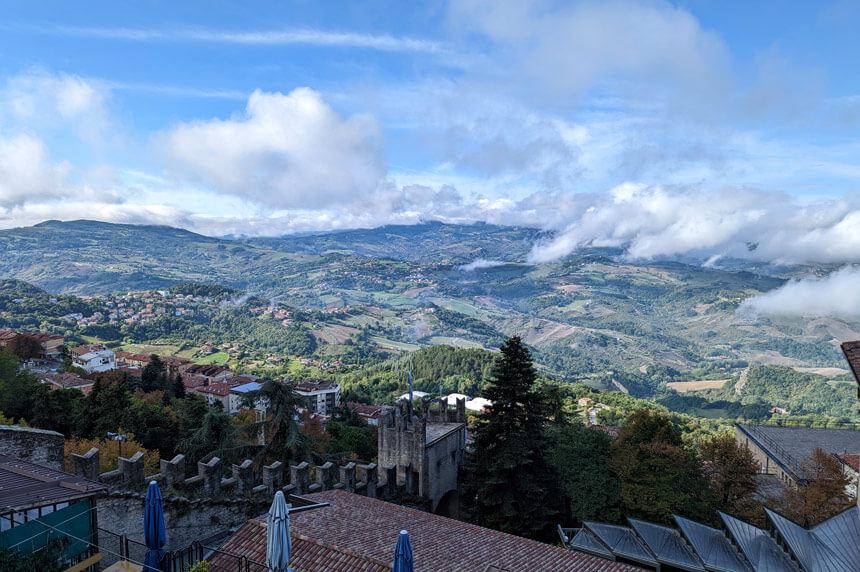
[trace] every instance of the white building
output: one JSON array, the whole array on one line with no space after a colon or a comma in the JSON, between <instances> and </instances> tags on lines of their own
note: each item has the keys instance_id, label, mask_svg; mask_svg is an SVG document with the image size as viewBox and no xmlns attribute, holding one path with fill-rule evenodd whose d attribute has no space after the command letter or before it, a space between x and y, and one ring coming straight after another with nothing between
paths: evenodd
<instances>
[{"instance_id":1,"label":"white building","mask_svg":"<svg viewBox=\"0 0 860 572\"><path fill-rule=\"evenodd\" d=\"M116 354L105 346L92 344L79 346L71 349L73 365L82 369L88 373L103 372L116 369Z\"/></svg>"},{"instance_id":2,"label":"white building","mask_svg":"<svg viewBox=\"0 0 860 572\"><path fill-rule=\"evenodd\" d=\"M314 379L316 380L307 380L293 383L293 387L296 392L306 398L308 408L311 412L323 415L328 415L332 409L340 406L340 385L326 380Z\"/></svg>"}]
</instances>

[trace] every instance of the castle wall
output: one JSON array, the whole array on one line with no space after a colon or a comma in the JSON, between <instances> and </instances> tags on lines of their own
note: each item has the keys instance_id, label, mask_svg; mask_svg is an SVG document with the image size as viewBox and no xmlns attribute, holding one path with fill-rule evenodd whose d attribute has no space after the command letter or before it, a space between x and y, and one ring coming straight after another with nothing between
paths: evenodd
<instances>
[{"instance_id":1,"label":"castle wall","mask_svg":"<svg viewBox=\"0 0 860 572\"><path fill-rule=\"evenodd\" d=\"M0 430L0 454L13 457L59 471L63 471L64 449L64 436L58 432L46 430L14 426L1 425Z\"/></svg>"},{"instance_id":2,"label":"castle wall","mask_svg":"<svg viewBox=\"0 0 860 572\"><path fill-rule=\"evenodd\" d=\"M431 510L435 512L440 500L448 491L457 489L459 467L462 466L465 447L466 430L464 425L460 424L452 430L427 446L426 451L426 473L427 491L426 495L431 499Z\"/></svg>"}]
</instances>

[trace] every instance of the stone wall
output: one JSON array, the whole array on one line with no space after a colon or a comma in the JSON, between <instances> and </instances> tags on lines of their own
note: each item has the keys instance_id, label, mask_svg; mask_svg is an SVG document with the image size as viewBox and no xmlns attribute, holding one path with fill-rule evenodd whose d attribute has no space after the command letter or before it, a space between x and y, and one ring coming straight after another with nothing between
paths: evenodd
<instances>
[{"instance_id":1,"label":"stone wall","mask_svg":"<svg viewBox=\"0 0 860 572\"><path fill-rule=\"evenodd\" d=\"M385 476L386 488L390 494L393 486L411 494L422 496L430 501L431 509L435 511L441 500L449 491L456 490L459 469L462 465L465 448L465 400L460 399L452 410L446 402L422 401L417 411L407 400L402 400L394 407L385 407L379 417L378 442L378 462Z\"/></svg>"},{"instance_id":2,"label":"stone wall","mask_svg":"<svg viewBox=\"0 0 860 572\"><path fill-rule=\"evenodd\" d=\"M0 454L10 456L59 471L63 471L64 449L64 436L58 432L24 427L0 425Z\"/></svg>"},{"instance_id":3,"label":"stone wall","mask_svg":"<svg viewBox=\"0 0 860 572\"><path fill-rule=\"evenodd\" d=\"M242 524L251 518L258 517L267 511L271 503L271 497L254 499L193 500L183 497L165 497L164 510L167 539L166 550L175 550ZM145 495L123 492L115 492L97 500L97 516L99 528L110 533L100 532L99 545L106 554L106 563L110 564L117 559L111 554L119 551L119 536L125 536L137 543L144 544L143 523ZM143 555L143 548L130 544L129 551L132 559L140 561Z\"/></svg>"}]
</instances>

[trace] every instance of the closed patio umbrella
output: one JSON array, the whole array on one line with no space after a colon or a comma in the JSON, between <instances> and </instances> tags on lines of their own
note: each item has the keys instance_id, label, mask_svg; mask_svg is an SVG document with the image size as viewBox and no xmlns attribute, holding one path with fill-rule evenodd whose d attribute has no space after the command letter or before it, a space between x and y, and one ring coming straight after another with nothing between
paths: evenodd
<instances>
[{"instance_id":1,"label":"closed patio umbrella","mask_svg":"<svg viewBox=\"0 0 860 572\"><path fill-rule=\"evenodd\" d=\"M290 559L291 553L291 541L289 529L289 512L283 492L277 491L267 517L267 543L266 562L269 572L284 572Z\"/></svg>"},{"instance_id":2,"label":"closed patio umbrella","mask_svg":"<svg viewBox=\"0 0 860 572\"><path fill-rule=\"evenodd\" d=\"M393 572L413 572L413 559L412 548L407 530L402 530L399 534L395 549Z\"/></svg>"},{"instance_id":3,"label":"closed patio umbrella","mask_svg":"<svg viewBox=\"0 0 860 572\"><path fill-rule=\"evenodd\" d=\"M162 549L166 542L166 535L164 519L162 495L156 482L152 481L149 485L145 501L144 526L145 543L147 550L144 562L143 572L162 572L162 561L167 553Z\"/></svg>"}]
</instances>

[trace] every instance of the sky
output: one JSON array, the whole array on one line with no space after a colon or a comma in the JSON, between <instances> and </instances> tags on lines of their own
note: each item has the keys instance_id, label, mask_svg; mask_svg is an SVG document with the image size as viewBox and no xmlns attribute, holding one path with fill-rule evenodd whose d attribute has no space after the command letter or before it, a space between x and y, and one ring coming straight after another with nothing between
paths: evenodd
<instances>
[{"instance_id":1,"label":"sky","mask_svg":"<svg viewBox=\"0 0 860 572\"><path fill-rule=\"evenodd\" d=\"M860 3L693 0L681 2L609 0L593 2L466 0L414 2L90 2L0 0L0 227L25 226L49 219L164 224L211 235L272 235L436 220L524 225L555 231L553 239L536 246L529 258L535 264L558 259L584 245L621 246L632 260L685 256L716 266L727 256L781 263L815 262L848 265L857 262L860 245L860 78L858 71ZM860 273L836 277L860 287Z\"/></svg>"}]
</instances>

